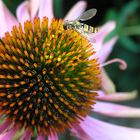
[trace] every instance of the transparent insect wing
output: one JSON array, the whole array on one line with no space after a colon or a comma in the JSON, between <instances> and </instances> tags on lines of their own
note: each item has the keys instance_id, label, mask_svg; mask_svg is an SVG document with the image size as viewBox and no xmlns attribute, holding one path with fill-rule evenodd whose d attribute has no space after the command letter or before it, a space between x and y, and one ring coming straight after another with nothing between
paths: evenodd
<instances>
[{"instance_id":1,"label":"transparent insect wing","mask_svg":"<svg viewBox=\"0 0 140 140\"><path fill-rule=\"evenodd\" d=\"M97 11L97 10L93 8L94 9L90 9L84 12L81 16L76 19L76 20L85 21L90 19L96 15Z\"/></svg>"}]
</instances>

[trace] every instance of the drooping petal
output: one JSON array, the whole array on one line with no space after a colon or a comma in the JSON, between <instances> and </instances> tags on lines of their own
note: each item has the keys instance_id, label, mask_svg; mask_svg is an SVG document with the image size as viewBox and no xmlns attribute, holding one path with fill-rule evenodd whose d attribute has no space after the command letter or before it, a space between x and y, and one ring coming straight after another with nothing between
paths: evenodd
<instances>
[{"instance_id":1,"label":"drooping petal","mask_svg":"<svg viewBox=\"0 0 140 140\"><path fill-rule=\"evenodd\" d=\"M81 139L79 140L94 140L94 139L90 137L91 136L87 134L85 130L84 132L84 130L81 126L77 125L75 126L71 129L72 134L77 137Z\"/></svg>"},{"instance_id":2,"label":"drooping petal","mask_svg":"<svg viewBox=\"0 0 140 140\"><path fill-rule=\"evenodd\" d=\"M74 132L77 137L83 140L87 140L87 136L90 137L88 140L134 140L132 139L136 140L140 140L140 129L129 128L127 127L119 126L111 124L101 121L98 120L91 117L86 117L84 121L80 123L80 125L81 129L85 132L84 136L83 133L79 133L79 130L77 129L75 129L75 132ZM86 133L86 138L85 136Z\"/></svg>"},{"instance_id":3,"label":"drooping petal","mask_svg":"<svg viewBox=\"0 0 140 140\"><path fill-rule=\"evenodd\" d=\"M0 134L3 133L4 130L7 129L10 124L10 120L6 120L5 122L0 125Z\"/></svg>"},{"instance_id":4,"label":"drooping petal","mask_svg":"<svg viewBox=\"0 0 140 140\"><path fill-rule=\"evenodd\" d=\"M16 13L19 23L20 22L23 24L26 20L30 20L30 9L29 11L30 6L30 2L29 1L25 1L21 3L18 7Z\"/></svg>"},{"instance_id":5,"label":"drooping petal","mask_svg":"<svg viewBox=\"0 0 140 140\"><path fill-rule=\"evenodd\" d=\"M71 9L67 14L64 19L65 20L74 20L82 14L85 10L87 6L87 3L86 2L82 0L82 1L77 2Z\"/></svg>"},{"instance_id":6,"label":"drooping petal","mask_svg":"<svg viewBox=\"0 0 140 140\"><path fill-rule=\"evenodd\" d=\"M58 138L57 134L53 134L47 138L49 139L47 140L58 140Z\"/></svg>"},{"instance_id":7,"label":"drooping petal","mask_svg":"<svg viewBox=\"0 0 140 140\"><path fill-rule=\"evenodd\" d=\"M92 107L94 107L93 111L102 115L113 117L116 117L127 118L125 117L130 118L140 118L140 109L138 108L130 107L122 105L114 104L115 103L111 103L99 102L99 101Z\"/></svg>"},{"instance_id":8,"label":"drooping petal","mask_svg":"<svg viewBox=\"0 0 140 140\"><path fill-rule=\"evenodd\" d=\"M108 101L118 102L119 101L123 101L132 100L136 98L137 96L137 91L127 92L120 92L109 94L107 94L102 91L98 91L98 95L100 96L95 97L99 100Z\"/></svg>"},{"instance_id":9,"label":"drooping petal","mask_svg":"<svg viewBox=\"0 0 140 140\"><path fill-rule=\"evenodd\" d=\"M54 17L53 10L53 0L41 0L40 3L39 12L38 16L41 18L43 18L45 16L49 18L49 21L52 21L50 20Z\"/></svg>"},{"instance_id":10,"label":"drooping petal","mask_svg":"<svg viewBox=\"0 0 140 140\"><path fill-rule=\"evenodd\" d=\"M102 77L101 82L102 90L106 92L104 93L115 93L116 92L116 88L114 83L113 82L107 74L103 68L102 67L101 75Z\"/></svg>"},{"instance_id":11,"label":"drooping petal","mask_svg":"<svg viewBox=\"0 0 140 140\"><path fill-rule=\"evenodd\" d=\"M12 139L15 134L17 130L15 127L10 130L0 135L0 140L12 140Z\"/></svg>"},{"instance_id":12,"label":"drooping petal","mask_svg":"<svg viewBox=\"0 0 140 140\"><path fill-rule=\"evenodd\" d=\"M40 134L37 138L37 140L45 140L45 137L41 135Z\"/></svg>"},{"instance_id":13,"label":"drooping petal","mask_svg":"<svg viewBox=\"0 0 140 140\"><path fill-rule=\"evenodd\" d=\"M24 128L22 129L17 129L16 133L13 138L12 140L20 140L20 139L25 133L25 129Z\"/></svg>"},{"instance_id":14,"label":"drooping petal","mask_svg":"<svg viewBox=\"0 0 140 140\"><path fill-rule=\"evenodd\" d=\"M122 70L126 70L127 66L127 65L126 61L120 58L113 58L115 59L108 60L108 61L103 63L101 66L102 67L112 64L117 62L118 64L119 62L119 68Z\"/></svg>"},{"instance_id":15,"label":"drooping petal","mask_svg":"<svg viewBox=\"0 0 140 140\"><path fill-rule=\"evenodd\" d=\"M25 134L19 139L21 140L30 140L31 138L31 132L28 128L28 130L26 130Z\"/></svg>"},{"instance_id":16,"label":"drooping petal","mask_svg":"<svg viewBox=\"0 0 140 140\"><path fill-rule=\"evenodd\" d=\"M10 12L7 8L2 1L3 0L0 0L0 28L1 26L0 31L0 37L4 36L4 34L6 31L10 31L11 30L13 25L17 25L17 23L16 19Z\"/></svg>"},{"instance_id":17,"label":"drooping petal","mask_svg":"<svg viewBox=\"0 0 140 140\"><path fill-rule=\"evenodd\" d=\"M39 9L40 0L37 0L33 1L35 0L30 0L30 13L32 21L33 19L33 18L37 16L37 12Z\"/></svg>"}]
</instances>

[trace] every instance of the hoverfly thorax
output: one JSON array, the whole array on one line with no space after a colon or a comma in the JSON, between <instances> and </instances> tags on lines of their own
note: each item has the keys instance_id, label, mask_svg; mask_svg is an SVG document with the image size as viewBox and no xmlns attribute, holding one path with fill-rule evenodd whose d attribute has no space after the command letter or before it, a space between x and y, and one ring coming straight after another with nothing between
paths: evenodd
<instances>
[{"instance_id":1,"label":"hoverfly thorax","mask_svg":"<svg viewBox=\"0 0 140 140\"><path fill-rule=\"evenodd\" d=\"M76 26L75 21L71 21L65 20L63 23L63 27L66 31L68 29L72 29L76 28Z\"/></svg>"}]
</instances>

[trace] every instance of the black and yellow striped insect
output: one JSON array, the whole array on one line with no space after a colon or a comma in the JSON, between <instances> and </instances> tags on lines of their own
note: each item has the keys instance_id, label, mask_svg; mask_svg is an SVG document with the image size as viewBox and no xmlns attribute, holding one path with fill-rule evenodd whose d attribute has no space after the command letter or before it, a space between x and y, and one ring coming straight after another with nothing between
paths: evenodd
<instances>
[{"instance_id":1,"label":"black and yellow striped insect","mask_svg":"<svg viewBox=\"0 0 140 140\"><path fill-rule=\"evenodd\" d=\"M87 34L94 33L98 32L98 28L90 26L86 24L82 23L82 21L85 21L90 19L96 15L97 11L97 10L93 8L94 9L90 9L86 11L80 16L76 19L74 20L68 21L70 20L65 20L63 24L63 28L66 30L68 29L72 29L78 32L85 37L89 35Z\"/></svg>"}]
</instances>

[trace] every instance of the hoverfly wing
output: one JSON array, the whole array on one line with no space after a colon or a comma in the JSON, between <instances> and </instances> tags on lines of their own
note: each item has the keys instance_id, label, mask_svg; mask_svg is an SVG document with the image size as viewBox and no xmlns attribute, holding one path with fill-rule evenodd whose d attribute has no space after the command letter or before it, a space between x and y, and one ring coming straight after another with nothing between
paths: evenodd
<instances>
[{"instance_id":1,"label":"hoverfly wing","mask_svg":"<svg viewBox=\"0 0 140 140\"><path fill-rule=\"evenodd\" d=\"M80 16L75 20L85 21L90 19L96 15L97 11L97 10L93 8L94 9L90 9L86 11Z\"/></svg>"}]
</instances>

